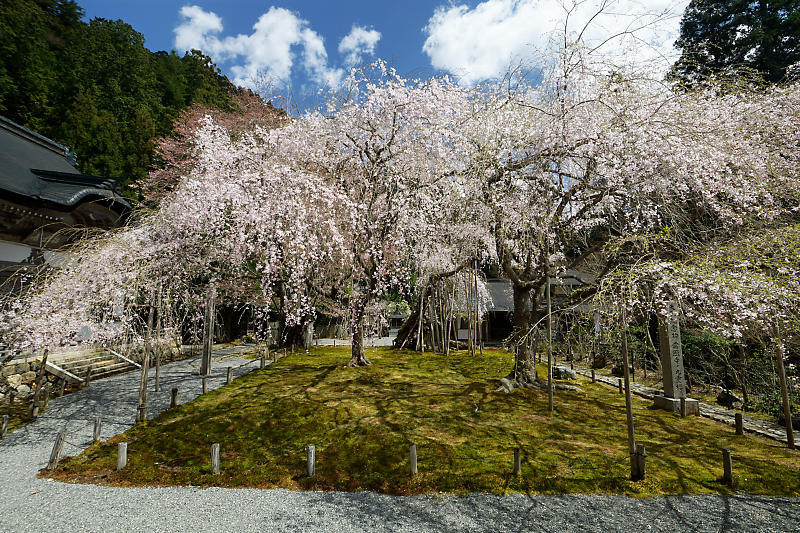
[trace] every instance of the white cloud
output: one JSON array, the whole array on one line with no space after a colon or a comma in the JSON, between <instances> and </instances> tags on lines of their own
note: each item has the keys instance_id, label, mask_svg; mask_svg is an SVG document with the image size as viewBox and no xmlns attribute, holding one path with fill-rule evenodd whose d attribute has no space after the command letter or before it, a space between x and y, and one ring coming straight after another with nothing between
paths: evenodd
<instances>
[{"instance_id":1,"label":"white cloud","mask_svg":"<svg viewBox=\"0 0 800 533\"><path fill-rule=\"evenodd\" d=\"M266 13L262 14L254 25L252 33L221 38L217 35L222 32L222 20L212 12L207 12L197 6L184 6L179 12L185 20L175 28L175 47L180 50L201 49L216 61L226 61L235 62L230 67L235 84L252 87L260 77L285 81L289 80L298 55L296 49L302 47L301 63L308 76L319 85L338 86L343 76L343 69L329 67L323 38L309 27L308 21L299 18L295 13L283 8L271 7Z\"/></svg>"},{"instance_id":2,"label":"white cloud","mask_svg":"<svg viewBox=\"0 0 800 533\"><path fill-rule=\"evenodd\" d=\"M563 30L567 9L574 5L568 0L485 0L473 8L463 5L440 6L435 10L424 30L427 37L422 49L430 58L432 66L460 76L462 83L468 85L500 75L508 68L545 50L550 39ZM635 56L638 60L663 61L665 65L675 57L673 44L679 32L680 15L688 0L590 0L585 2L578 2L571 12L568 25L569 34L574 40L591 19L582 37L585 44L596 45L619 33L630 32L604 45L601 50L605 55L628 61ZM602 3L606 6L600 15L593 18Z\"/></svg>"},{"instance_id":3,"label":"white cloud","mask_svg":"<svg viewBox=\"0 0 800 533\"><path fill-rule=\"evenodd\" d=\"M374 55L375 48L377 43L381 37L381 33L375 30L370 30L361 26L353 25L351 31L340 42L338 48L339 53L345 55L344 61L346 65L353 66L359 64L363 55Z\"/></svg>"},{"instance_id":4,"label":"white cloud","mask_svg":"<svg viewBox=\"0 0 800 533\"><path fill-rule=\"evenodd\" d=\"M174 29L175 37L175 48L183 50L191 50L193 47L198 49L203 48L207 34L220 32L223 28L221 19L216 14L203 11L199 6L183 6L180 11L181 16L186 20Z\"/></svg>"}]
</instances>

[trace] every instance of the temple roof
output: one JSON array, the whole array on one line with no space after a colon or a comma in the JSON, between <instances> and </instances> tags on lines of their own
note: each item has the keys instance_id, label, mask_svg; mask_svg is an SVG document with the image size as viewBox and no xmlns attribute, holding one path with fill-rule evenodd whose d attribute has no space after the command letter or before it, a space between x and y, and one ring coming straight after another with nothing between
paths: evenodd
<instances>
[{"instance_id":1,"label":"temple roof","mask_svg":"<svg viewBox=\"0 0 800 533\"><path fill-rule=\"evenodd\" d=\"M130 205L116 191L118 179L97 177L82 174L69 162L75 158L68 148L0 116L0 191L5 191L19 196L50 203L69 208L87 200L107 199L119 203L121 208L125 210L130 209Z\"/></svg>"}]
</instances>

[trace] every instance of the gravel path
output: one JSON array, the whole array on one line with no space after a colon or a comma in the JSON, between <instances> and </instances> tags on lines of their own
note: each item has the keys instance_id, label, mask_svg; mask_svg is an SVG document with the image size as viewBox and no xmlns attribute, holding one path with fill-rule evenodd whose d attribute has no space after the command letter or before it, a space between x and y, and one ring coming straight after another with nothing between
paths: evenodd
<instances>
[{"instance_id":1,"label":"gravel path","mask_svg":"<svg viewBox=\"0 0 800 533\"><path fill-rule=\"evenodd\" d=\"M154 488L124 488L68 484L35 478L38 471L46 465L57 432L66 426L69 442L83 446L91 442L92 420L96 415L104 419L102 438L107 439L131 426L134 416L139 374L134 372L91 383L90 388L53 400L43 417L0 440L0 532L121 531L134 532L185 531L311 531L362 532L385 531L484 531L501 532L532 531L661 531L673 533L680 531L776 531L800 531L800 499L747 496L682 496L652 499L637 499L618 496L590 495L548 496L524 495L496 496L477 494L462 498L447 496L394 497L372 493L334 493L180 487ZM168 407L171 387L179 387L181 403L200 392L199 359L176 362L162 368L162 393L151 393L151 415ZM243 363L233 348L219 351L209 389L222 385L227 367ZM252 367L236 369L234 376L240 376ZM79 450L67 446L64 453L76 454Z\"/></svg>"}]
</instances>

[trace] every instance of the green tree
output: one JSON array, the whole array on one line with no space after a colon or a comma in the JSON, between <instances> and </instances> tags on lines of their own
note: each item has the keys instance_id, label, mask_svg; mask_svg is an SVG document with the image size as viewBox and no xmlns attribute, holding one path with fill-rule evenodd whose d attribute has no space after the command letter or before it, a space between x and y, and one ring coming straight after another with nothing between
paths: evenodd
<instances>
[{"instance_id":1,"label":"green tree","mask_svg":"<svg viewBox=\"0 0 800 533\"><path fill-rule=\"evenodd\" d=\"M800 60L800 0L691 0L684 13L681 23L681 34L675 45L683 52L671 71L671 77L688 85L692 85L716 75L740 75L744 73L753 74L767 82L774 83L783 79L789 67Z\"/></svg>"}]
</instances>

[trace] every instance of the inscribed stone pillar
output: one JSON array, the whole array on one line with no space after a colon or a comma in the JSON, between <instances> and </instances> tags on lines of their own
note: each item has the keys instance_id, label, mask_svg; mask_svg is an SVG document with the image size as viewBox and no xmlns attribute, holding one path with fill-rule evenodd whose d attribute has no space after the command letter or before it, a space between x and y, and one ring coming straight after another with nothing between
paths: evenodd
<instances>
[{"instance_id":1,"label":"inscribed stone pillar","mask_svg":"<svg viewBox=\"0 0 800 533\"><path fill-rule=\"evenodd\" d=\"M684 370L677 305L673 304L668 317L662 317L659 321L659 339L663 374L664 396L677 399L686 397L686 384Z\"/></svg>"}]
</instances>

